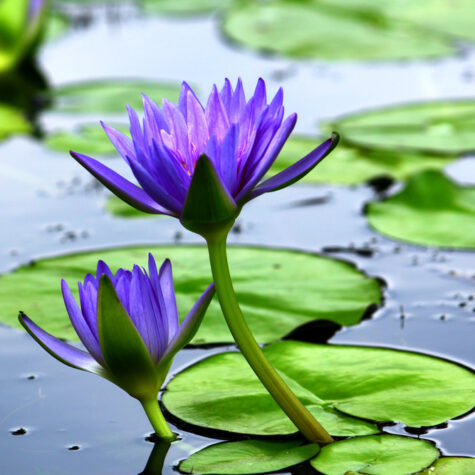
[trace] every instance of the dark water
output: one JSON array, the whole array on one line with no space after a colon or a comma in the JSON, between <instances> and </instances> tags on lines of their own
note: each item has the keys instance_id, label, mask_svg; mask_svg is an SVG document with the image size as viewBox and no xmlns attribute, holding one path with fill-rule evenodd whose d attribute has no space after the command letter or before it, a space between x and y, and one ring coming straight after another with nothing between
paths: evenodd
<instances>
[{"instance_id":1,"label":"dark water","mask_svg":"<svg viewBox=\"0 0 475 475\"><path fill-rule=\"evenodd\" d=\"M185 78L206 94L212 83L241 75L250 92L258 76L264 77L272 90L282 83L285 90L287 111L299 111L298 132L313 132L317 121L358 109L411 100L470 96L474 85L468 73L475 70L473 49L463 56L434 62L330 65L263 57L231 48L220 39L212 18L192 19L141 18L133 8L106 13L101 9L94 10L92 25L77 30L45 48L40 55L41 67L51 84L106 77L141 77L180 81ZM262 197L246 206L239 220L240 233L230 235L233 243L292 248L327 253L354 262L369 275L378 276L386 282L384 306L358 326L342 329L331 338L332 343L380 345L429 353L468 365L472 364L475 311L475 259L473 254L407 245L383 237L369 229L362 212L365 202L376 197L371 187L296 186ZM135 474L143 471L154 445L144 439L151 430L138 403L105 380L60 365L22 332L0 326L0 474ZM89 175L67 156L51 151L34 139L17 137L1 143L0 271L5 272L31 259L59 253L124 244L171 243L181 231L183 242L199 242L198 238L182 230L177 221L165 219L124 220L110 216L103 210L107 192L95 186ZM466 416L419 436L435 442L445 455L473 455L474 417ZM177 428L182 440L170 449L162 473L173 473L173 466L191 452L215 440ZM79 119L49 112L38 119L44 130L73 126ZM474 162L464 159L449 167L448 173L463 182L475 182ZM176 358L173 372L212 352L223 351L230 348L185 350ZM384 428L388 432L410 435L401 424ZM117 170L127 172L120 161L111 162Z\"/></svg>"}]
</instances>

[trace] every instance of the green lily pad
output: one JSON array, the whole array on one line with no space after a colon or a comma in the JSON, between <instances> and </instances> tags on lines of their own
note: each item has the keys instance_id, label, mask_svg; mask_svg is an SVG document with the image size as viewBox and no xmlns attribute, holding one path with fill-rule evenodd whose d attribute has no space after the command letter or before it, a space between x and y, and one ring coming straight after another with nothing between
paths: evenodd
<instances>
[{"instance_id":1,"label":"green lily pad","mask_svg":"<svg viewBox=\"0 0 475 475\"><path fill-rule=\"evenodd\" d=\"M118 155L118 153L108 138L101 125L98 123L96 124L83 124L77 130L72 132L66 131L56 131L47 136L45 142L51 149L66 153L72 150L88 155L97 156ZM128 134L128 126L111 124L108 124Z\"/></svg>"},{"instance_id":2,"label":"green lily pad","mask_svg":"<svg viewBox=\"0 0 475 475\"><path fill-rule=\"evenodd\" d=\"M164 96L171 101L178 101L180 85L140 80L118 80L101 80L77 83L60 87L53 91L54 110L62 112L89 113L121 113L126 112L126 103L136 109L142 110L142 100L141 93L145 93L154 100L160 102Z\"/></svg>"},{"instance_id":3,"label":"green lily pad","mask_svg":"<svg viewBox=\"0 0 475 475\"><path fill-rule=\"evenodd\" d=\"M432 466L421 472L417 475L473 475L475 472L475 458L455 457L442 457L435 462Z\"/></svg>"},{"instance_id":4,"label":"green lily pad","mask_svg":"<svg viewBox=\"0 0 475 475\"><path fill-rule=\"evenodd\" d=\"M15 108L6 105L0 104L0 140L4 139L11 135L16 134L26 134L31 133L32 129L30 124L19 110Z\"/></svg>"},{"instance_id":5,"label":"green lily pad","mask_svg":"<svg viewBox=\"0 0 475 475\"><path fill-rule=\"evenodd\" d=\"M107 199L105 203L105 207L108 212L113 215L118 217L125 218L160 218L165 215L159 215L146 213L136 209L126 203L115 195L110 195Z\"/></svg>"},{"instance_id":6,"label":"green lily pad","mask_svg":"<svg viewBox=\"0 0 475 475\"><path fill-rule=\"evenodd\" d=\"M475 377L470 370L444 360L420 354L374 347L319 345L293 341L284 341L266 346L263 351L293 391L326 429L334 436L366 435L378 432L376 427L358 417L379 422L401 422L412 427L433 426L465 413L471 409L475 401ZM176 417L192 425L238 433L257 435L281 435L294 433L296 428L266 391L240 353L223 353L205 359L179 373L168 385L163 397L164 406Z\"/></svg>"},{"instance_id":7,"label":"green lily pad","mask_svg":"<svg viewBox=\"0 0 475 475\"><path fill-rule=\"evenodd\" d=\"M319 319L327 319L345 325L358 324L369 304L381 302L381 291L377 281L366 276L349 263L308 253L260 248L232 247L229 251L230 266L239 299L245 316L258 341L267 342L277 340L301 325ZM98 260L102 259L114 269L121 267L130 268L135 264L145 265L150 250L158 261L169 257L173 264L176 290L180 314L183 318L212 280L207 250L204 246L163 246L151 248L122 248L69 255L47 259L42 259L0 277L0 318L3 323L18 326L16 316L21 309L49 332L66 339L76 339L75 333L68 321L60 293L60 281L62 277L73 287L89 272L94 272ZM194 344L229 343L234 341L227 327L216 299L214 299L194 340Z\"/></svg>"},{"instance_id":8,"label":"green lily pad","mask_svg":"<svg viewBox=\"0 0 475 475\"><path fill-rule=\"evenodd\" d=\"M361 146L397 150L410 150L449 155L467 153L475 151L475 100L424 102L393 106L350 115L344 117L326 125L326 130L338 130L345 142Z\"/></svg>"},{"instance_id":9,"label":"green lily pad","mask_svg":"<svg viewBox=\"0 0 475 475\"><path fill-rule=\"evenodd\" d=\"M187 459L180 463L179 470L185 473L208 475L215 474L224 474L249 475L278 471L303 462L316 455L319 450L319 446L315 444L305 444L300 441L285 441L245 440L243 441L221 443L210 446L193 454Z\"/></svg>"},{"instance_id":10,"label":"green lily pad","mask_svg":"<svg viewBox=\"0 0 475 475\"><path fill-rule=\"evenodd\" d=\"M202 0L198 1L194 0L141 0L142 4L147 12L154 12L172 14L179 14L190 15L203 14L227 8L236 0Z\"/></svg>"},{"instance_id":11,"label":"green lily pad","mask_svg":"<svg viewBox=\"0 0 475 475\"><path fill-rule=\"evenodd\" d=\"M382 201L369 203L367 207L367 215L370 225L380 232L396 239L422 245L427 245L451 248L475 248L475 187L462 186L455 183L438 171L424 171L411 178L400 192Z\"/></svg>"},{"instance_id":12,"label":"green lily pad","mask_svg":"<svg viewBox=\"0 0 475 475\"><path fill-rule=\"evenodd\" d=\"M302 2L296 2L289 0L277 0L270 2L238 2L224 14L223 30L231 39L254 49L296 57L336 60L347 59L399 59L435 57L456 52L455 37L451 38L444 32L421 27L414 21L407 21L394 14L403 9L404 0L392 2L379 2L368 0L334 1L309 0ZM455 23L458 17L455 12L450 17ZM387 3L394 3L398 7L389 8Z\"/></svg>"},{"instance_id":13,"label":"green lily pad","mask_svg":"<svg viewBox=\"0 0 475 475\"><path fill-rule=\"evenodd\" d=\"M427 169L441 169L453 161L454 157L446 157L395 150L363 149L340 143L334 152L301 180L305 182L320 183L357 184L379 176L390 176L396 179L405 179L415 173ZM322 142L321 138L294 135L288 140L269 173L271 175L283 170L313 150Z\"/></svg>"},{"instance_id":14,"label":"green lily pad","mask_svg":"<svg viewBox=\"0 0 475 475\"><path fill-rule=\"evenodd\" d=\"M344 475L350 471L371 475L408 475L430 465L439 455L438 450L427 441L392 435L375 435L344 440L323 447L319 455L310 462L313 467L325 475Z\"/></svg>"}]
</instances>

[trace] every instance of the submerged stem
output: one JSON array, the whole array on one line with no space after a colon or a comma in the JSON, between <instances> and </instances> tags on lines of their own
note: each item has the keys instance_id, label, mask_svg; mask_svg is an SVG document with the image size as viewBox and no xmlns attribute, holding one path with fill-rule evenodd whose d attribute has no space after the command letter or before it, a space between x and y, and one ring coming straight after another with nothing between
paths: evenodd
<instances>
[{"instance_id":1,"label":"submerged stem","mask_svg":"<svg viewBox=\"0 0 475 475\"><path fill-rule=\"evenodd\" d=\"M174 433L172 432L161 411L158 402L156 398L152 398L154 399L140 401L148 418L152 425L155 431L156 435L165 440L169 441L173 441L176 437Z\"/></svg>"},{"instance_id":2,"label":"submerged stem","mask_svg":"<svg viewBox=\"0 0 475 475\"><path fill-rule=\"evenodd\" d=\"M305 438L314 443L327 444L333 442L332 438L293 393L267 359L249 329L242 313L234 291L228 265L226 250L226 237L214 239L207 239L211 267L219 302L229 328L240 350L262 383L282 409L302 433Z\"/></svg>"}]
</instances>

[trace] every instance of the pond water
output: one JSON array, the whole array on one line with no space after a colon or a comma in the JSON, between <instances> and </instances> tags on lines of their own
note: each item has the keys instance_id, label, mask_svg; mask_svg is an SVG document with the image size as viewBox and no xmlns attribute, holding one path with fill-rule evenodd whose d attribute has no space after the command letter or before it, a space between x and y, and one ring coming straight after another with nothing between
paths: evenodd
<instances>
[{"instance_id":1,"label":"pond water","mask_svg":"<svg viewBox=\"0 0 475 475\"><path fill-rule=\"evenodd\" d=\"M102 8L86 9L92 20L44 47L39 54L40 67L51 86L88 79L132 77L191 82L205 96L213 82L221 83L224 77L242 77L248 92L259 76L263 77L271 89L284 86L286 111L298 111L297 132L314 133L318 121L362 109L414 100L469 97L474 91L475 49L465 49L460 56L431 61L332 64L268 57L233 47L222 40L213 15L196 18L162 17L143 17L131 6L110 10ZM384 280L384 305L356 326L329 330L330 343L377 345L428 353L466 365L473 363L473 327L475 323L475 259L473 253L420 247L397 242L372 231L363 215L364 204L379 195L369 186L299 185L262 197L246 206L239 219L239 232L231 233L230 242L322 252L354 263L365 272ZM6 474L127 474L143 472L154 445L144 438L150 433L150 426L137 402L104 380L60 365L42 350L26 333L0 326L0 472ZM24 137L13 137L0 143L1 168L0 247L0 272L6 272L33 259L73 251L129 244L186 243L199 242L199 238L182 230L177 220L138 218L131 221L109 215L103 206L109 193L95 185L90 176L66 155L47 149L40 140ZM445 455L475 455L473 448L474 416L469 415L417 434L401 425L386 426L384 431L432 440ZM163 474L175 473L174 465L192 452L218 440L189 432L181 424L173 428L183 440L173 445L166 458ZM47 111L37 119L43 131L69 127L85 119ZM235 348L223 346L212 349L187 349L177 355L171 374L204 356ZM469 158L448 167L447 172L461 182L475 183L475 168ZM311 325L293 333L291 337L320 342L323 335L322 325ZM114 161L111 166L127 174L122 162ZM292 473L310 473L309 468L296 468ZM96 121L102 118L91 114L89 119ZM150 465L145 473L154 473Z\"/></svg>"}]
</instances>

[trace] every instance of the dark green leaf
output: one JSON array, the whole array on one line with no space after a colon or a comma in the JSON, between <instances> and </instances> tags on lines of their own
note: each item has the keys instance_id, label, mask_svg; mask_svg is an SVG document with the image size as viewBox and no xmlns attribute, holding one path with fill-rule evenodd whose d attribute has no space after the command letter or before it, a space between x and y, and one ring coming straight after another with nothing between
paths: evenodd
<instances>
[{"instance_id":1,"label":"dark green leaf","mask_svg":"<svg viewBox=\"0 0 475 475\"><path fill-rule=\"evenodd\" d=\"M338 346L318 345L292 341L285 341L264 347L265 354L293 391L329 432L335 436L367 435L378 432L377 428L356 417L381 422L399 422L415 427L437 425L469 411L475 402L475 377L469 370L444 360L415 353L372 347ZM260 435L283 435L295 432L296 428L272 399L239 353L223 353L206 359L178 374L168 385L163 400L168 411L185 422L203 427L238 433Z\"/></svg>"},{"instance_id":2,"label":"dark green leaf","mask_svg":"<svg viewBox=\"0 0 475 475\"><path fill-rule=\"evenodd\" d=\"M381 302L381 291L377 281L366 276L349 263L312 254L289 251L253 248L231 248L229 250L229 260L234 283L245 317L259 342L274 341L284 336L299 326L317 319L328 319L344 325L358 324L368 305ZM17 326L16 316L21 309L49 332L59 337L76 340L75 332L69 324L60 293L60 278L66 279L76 296L76 281L83 280L86 273L94 273L98 259L103 259L114 270L119 267L130 268L135 264L146 265L149 250L159 262L169 256L173 264L175 284L180 315L183 319L201 294L212 281L207 250L204 246L163 246L151 248L121 248L69 255L50 259L43 259L0 277L1 322ZM233 342L216 299L214 299L193 342L200 344Z\"/></svg>"},{"instance_id":3,"label":"dark green leaf","mask_svg":"<svg viewBox=\"0 0 475 475\"><path fill-rule=\"evenodd\" d=\"M311 461L311 465L324 475L344 475L351 471L371 475L407 475L428 466L438 457L439 453L437 449L427 441L392 435L374 435L344 440L329 445L322 448L318 456Z\"/></svg>"},{"instance_id":4,"label":"dark green leaf","mask_svg":"<svg viewBox=\"0 0 475 475\"><path fill-rule=\"evenodd\" d=\"M200 474L204 475L219 474L235 475L256 474L278 471L303 462L318 454L319 448L317 444L304 444L300 441L284 441L245 440L243 441L221 443L207 447L193 454L179 465L180 471L187 473Z\"/></svg>"},{"instance_id":5,"label":"dark green leaf","mask_svg":"<svg viewBox=\"0 0 475 475\"><path fill-rule=\"evenodd\" d=\"M367 213L369 223L378 231L391 237L416 244L446 247L451 248L475 248L475 187L467 187L458 185L439 172L435 171L425 171L411 178L403 190L387 199L380 202L376 202L368 204Z\"/></svg>"}]
</instances>

